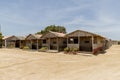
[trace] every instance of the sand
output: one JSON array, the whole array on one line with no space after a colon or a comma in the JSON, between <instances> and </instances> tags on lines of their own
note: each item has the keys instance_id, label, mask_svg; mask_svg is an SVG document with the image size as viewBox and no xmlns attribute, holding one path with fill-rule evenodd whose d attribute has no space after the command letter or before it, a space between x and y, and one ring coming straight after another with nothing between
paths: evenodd
<instances>
[{"instance_id":1,"label":"sand","mask_svg":"<svg viewBox=\"0 0 120 80\"><path fill-rule=\"evenodd\" d=\"M68 55L61 53L46 53L34 51L27 51L19 49L0 49L0 80L120 80L120 46L116 45L115 45L108 49L106 54L101 54L97 56L96 56L89 54L70 55Z\"/></svg>"}]
</instances>

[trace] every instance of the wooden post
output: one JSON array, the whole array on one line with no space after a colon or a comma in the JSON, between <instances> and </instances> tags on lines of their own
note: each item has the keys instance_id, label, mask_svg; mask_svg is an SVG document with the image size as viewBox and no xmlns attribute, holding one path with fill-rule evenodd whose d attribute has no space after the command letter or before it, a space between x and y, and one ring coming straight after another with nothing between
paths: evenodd
<instances>
[{"instance_id":1,"label":"wooden post","mask_svg":"<svg viewBox=\"0 0 120 80\"><path fill-rule=\"evenodd\" d=\"M49 39L49 51L50 49L50 37Z\"/></svg>"},{"instance_id":2,"label":"wooden post","mask_svg":"<svg viewBox=\"0 0 120 80\"><path fill-rule=\"evenodd\" d=\"M67 48L69 43L68 42L68 36L67 39Z\"/></svg>"},{"instance_id":3,"label":"wooden post","mask_svg":"<svg viewBox=\"0 0 120 80\"><path fill-rule=\"evenodd\" d=\"M19 43L19 48L21 48L21 39Z\"/></svg>"},{"instance_id":4,"label":"wooden post","mask_svg":"<svg viewBox=\"0 0 120 80\"><path fill-rule=\"evenodd\" d=\"M14 46L14 48L16 48L16 44L17 42L16 41L18 40L13 40L15 41Z\"/></svg>"},{"instance_id":5,"label":"wooden post","mask_svg":"<svg viewBox=\"0 0 120 80\"><path fill-rule=\"evenodd\" d=\"M32 48L32 40L30 40L31 44L31 50Z\"/></svg>"},{"instance_id":6,"label":"wooden post","mask_svg":"<svg viewBox=\"0 0 120 80\"><path fill-rule=\"evenodd\" d=\"M7 40L5 40L5 48L7 48Z\"/></svg>"},{"instance_id":7,"label":"wooden post","mask_svg":"<svg viewBox=\"0 0 120 80\"><path fill-rule=\"evenodd\" d=\"M37 38L37 51L39 48L39 43Z\"/></svg>"},{"instance_id":8,"label":"wooden post","mask_svg":"<svg viewBox=\"0 0 120 80\"><path fill-rule=\"evenodd\" d=\"M79 47L78 48L80 52L80 31L78 34L78 43Z\"/></svg>"},{"instance_id":9,"label":"wooden post","mask_svg":"<svg viewBox=\"0 0 120 80\"><path fill-rule=\"evenodd\" d=\"M78 36L78 43L79 47L78 48L80 52L80 36Z\"/></svg>"},{"instance_id":10,"label":"wooden post","mask_svg":"<svg viewBox=\"0 0 120 80\"><path fill-rule=\"evenodd\" d=\"M57 49L59 53L59 45L58 36L57 38Z\"/></svg>"},{"instance_id":11,"label":"wooden post","mask_svg":"<svg viewBox=\"0 0 120 80\"><path fill-rule=\"evenodd\" d=\"M92 52L94 52L94 36L92 36Z\"/></svg>"}]
</instances>

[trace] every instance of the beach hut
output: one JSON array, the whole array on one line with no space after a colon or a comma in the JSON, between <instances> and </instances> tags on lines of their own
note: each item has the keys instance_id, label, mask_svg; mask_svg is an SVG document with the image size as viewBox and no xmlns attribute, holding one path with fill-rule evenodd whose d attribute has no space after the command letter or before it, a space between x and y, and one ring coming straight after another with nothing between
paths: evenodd
<instances>
[{"instance_id":1,"label":"beach hut","mask_svg":"<svg viewBox=\"0 0 120 80\"><path fill-rule=\"evenodd\" d=\"M25 37L23 36L15 36L17 37L16 44L16 48L18 48L23 49L23 48L25 45Z\"/></svg>"},{"instance_id":2,"label":"beach hut","mask_svg":"<svg viewBox=\"0 0 120 80\"><path fill-rule=\"evenodd\" d=\"M25 39L26 38L22 36L18 36L18 37L13 35L11 36L7 36L3 37L3 46L6 48L21 48Z\"/></svg>"},{"instance_id":3,"label":"beach hut","mask_svg":"<svg viewBox=\"0 0 120 80\"><path fill-rule=\"evenodd\" d=\"M52 52L53 51L58 52L63 50L67 45L67 41L65 37L65 34L63 33L56 32L50 31L49 32L43 35L42 38L42 45L43 47L47 47L48 49L48 51Z\"/></svg>"},{"instance_id":4,"label":"beach hut","mask_svg":"<svg viewBox=\"0 0 120 80\"><path fill-rule=\"evenodd\" d=\"M81 30L77 30L75 31L74 31L66 35L67 41L67 47L72 48L76 48L80 51L86 51L95 53L101 49L106 46L106 42L105 44L106 38L100 35L93 33Z\"/></svg>"},{"instance_id":5,"label":"beach hut","mask_svg":"<svg viewBox=\"0 0 120 80\"><path fill-rule=\"evenodd\" d=\"M41 49L41 43L42 45L41 40L41 36L43 35L35 34L30 34L26 37L25 41L26 39L26 46L27 46L31 49L37 49L37 51L40 47Z\"/></svg>"},{"instance_id":6,"label":"beach hut","mask_svg":"<svg viewBox=\"0 0 120 80\"><path fill-rule=\"evenodd\" d=\"M15 36L14 35L10 36L7 36L3 37L3 44L4 42L3 46L6 48L15 48L16 46L16 41L19 39Z\"/></svg>"},{"instance_id":7,"label":"beach hut","mask_svg":"<svg viewBox=\"0 0 120 80\"><path fill-rule=\"evenodd\" d=\"M118 45L119 41L115 40L112 40L112 45Z\"/></svg>"}]
</instances>

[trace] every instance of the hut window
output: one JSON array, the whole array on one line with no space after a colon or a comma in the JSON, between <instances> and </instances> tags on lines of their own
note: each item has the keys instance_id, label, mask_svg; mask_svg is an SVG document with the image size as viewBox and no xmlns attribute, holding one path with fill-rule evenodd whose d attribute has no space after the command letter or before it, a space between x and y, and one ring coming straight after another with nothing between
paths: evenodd
<instances>
[{"instance_id":1,"label":"hut window","mask_svg":"<svg viewBox=\"0 0 120 80\"><path fill-rule=\"evenodd\" d=\"M46 44L46 40L43 40L43 43Z\"/></svg>"},{"instance_id":2,"label":"hut window","mask_svg":"<svg viewBox=\"0 0 120 80\"><path fill-rule=\"evenodd\" d=\"M73 37L72 39L71 37L69 40L69 43L73 43L74 41Z\"/></svg>"},{"instance_id":3,"label":"hut window","mask_svg":"<svg viewBox=\"0 0 120 80\"><path fill-rule=\"evenodd\" d=\"M54 41L53 44L56 44L56 41Z\"/></svg>"},{"instance_id":4,"label":"hut window","mask_svg":"<svg viewBox=\"0 0 120 80\"><path fill-rule=\"evenodd\" d=\"M74 39L74 43L77 44L78 44L78 39Z\"/></svg>"},{"instance_id":5,"label":"hut window","mask_svg":"<svg viewBox=\"0 0 120 80\"><path fill-rule=\"evenodd\" d=\"M78 44L78 38L71 38L68 40L70 41L68 42L74 44L72 43L77 44Z\"/></svg>"},{"instance_id":6,"label":"hut window","mask_svg":"<svg viewBox=\"0 0 120 80\"><path fill-rule=\"evenodd\" d=\"M65 41L63 41L63 44L67 44L67 42Z\"/></svg>"},{"instance_id":7,"label":"hut window","mask_svg":"<svg viewBox=\"0 0 120 80\"><path fill-rule=\"evenodd\" d=\"M90 43L90 41L86 41L83 43Z\"/></svg>"}]
</instances>

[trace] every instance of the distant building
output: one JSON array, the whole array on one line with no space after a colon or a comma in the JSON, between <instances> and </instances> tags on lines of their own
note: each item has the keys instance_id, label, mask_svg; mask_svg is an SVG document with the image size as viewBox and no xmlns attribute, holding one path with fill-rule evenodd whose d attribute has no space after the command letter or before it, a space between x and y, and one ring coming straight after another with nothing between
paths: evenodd
<instances>
[{"instance_id":1,"label":"distant building","mask_svg":"<svg viewBox=\"0 0 120 80\"><path fill-rule=\"evenodd\" d=\"M118 45L119 43L120 42L116 40L112 40L112 45Z\"/></svg>"},{"instance_id":2,"label":"distant building","mask_svg":"<svg viewBox=\"0 0 120 80\"><path fill-rule=\"evenodd\" d=\"M22 48L24 46L25 42L25 37L21 36L17 36L11 35L13 36L7 36L3 37L3 46L6 48Z\"/></svg>"},{"instance_id":3,"label":"distant building","mask_svg":"<svg viewBox=\"0 0 120 80\"><path fill-rule=\"evenodd\" d=\"M42 45L43 47L47 47L48 49L48 51L54 51L52 50L59 52L59 51L63 51L66 46L67 48L67 42L65 41L67 41L65 37L66 34L57 32L49 31L49 32L43 35L42 38Z\"/></svg>"},{"instance_id":4,"label":"distant building","mask_svg":"<svg viewBox=\"0 0 120 80\"><path fill-rule=\"evenodd\" d=\"M85 31L81 30L77 30L75 31L70 33L66 35L67 41L67 47L72 48L78 48L80 52L81 51L87 51L95 53L101 50L103 50L103 51L109 48L110 46L110 41L106 38L100 35Z\"/></svg>"},{"instance_id":5,"label":"distant building","mask_svg":"<svg viewBox=\"0 0 120 80\"><path fill-rule=\"evenodd\" d=\"M35 49L38 50L45 47L46 49L47 47L47 51L55 51L60 52L58 51L63 51L65 47L71 48L72 51L73 48L77 48L77 50L82 51L86 51L94 53L96 53L100 51L104 51L109 48L112 44L114 45L118 45L118 41L114 41L110 40L105 37L98 34L93 33L81 30L77 30L75 31L74 31L70 33L66 34L57 32L50 31L47 33L42 35L36 34L29 34L29 35L25 37L15 36L14 35L12 36L4 37L3 40L3 46L6 48L21 48L21 49L27 46L28 47L31 49Z\"/></svg>"},{"instance_id":6,"label":"distant building","mask_svg":"<svg viewBox=\"0 0 120 80\"><path fill-rule=\"evenodd\" d=\"M26 47L27 46L31 49L36 49L37 50L41 48L42 46L42 44L41 39L42 35L36 34L29 34L25 39L26 43Z\"/></svg>"}]
</instances>

